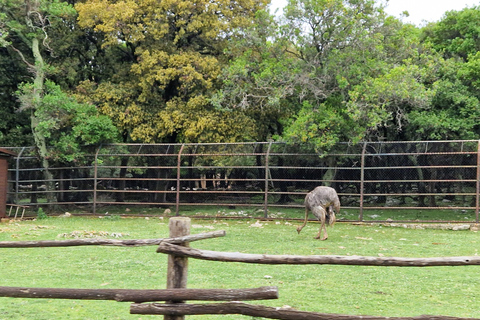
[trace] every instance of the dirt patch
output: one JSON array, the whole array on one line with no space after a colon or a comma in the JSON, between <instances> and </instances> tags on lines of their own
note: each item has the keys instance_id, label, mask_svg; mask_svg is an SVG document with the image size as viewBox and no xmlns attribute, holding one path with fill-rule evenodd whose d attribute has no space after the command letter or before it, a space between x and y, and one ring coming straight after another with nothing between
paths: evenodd
<instances>
[{"instance_id":1,"label":"dirt patch","mask_svg":"<svg viewBox=\"0 0 480 320\"><path fill-rule=\"evenodd\" d=\"M431 229L442 230L463 231L468 230L475 231L479 231L479 225L475 224L467 224L433 223L416 224L412 223L381 223L377 224L385 227L393 227L409 229Z\"/></svg>"}]
</instances>

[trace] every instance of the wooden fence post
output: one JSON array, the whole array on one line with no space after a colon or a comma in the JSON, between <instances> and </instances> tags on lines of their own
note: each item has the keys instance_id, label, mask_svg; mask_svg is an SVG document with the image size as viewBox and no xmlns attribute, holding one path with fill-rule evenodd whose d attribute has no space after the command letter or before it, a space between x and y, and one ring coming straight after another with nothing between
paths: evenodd
<instances>
[{"instance_id":1,"label":"wooden fence post","mask_svg":"<svg viewBox=\"0 0 480 320\"><path fill-rule=\"evenodd\" d=\"M188 258L173 255L169 255L168 258L167 281L167 289L183 288L187 288L188 262ZM169 221L169 237L178 237L185 236L190 234L191 221L190 218L182 217L172 217ZM185 316L175 316L165 315L163 320L181 320L185 319ZM167 301L167 303L180 303L183 301ZM189 242L180 244L184 246L189 246Z\"/></svg>"}]
</instances>

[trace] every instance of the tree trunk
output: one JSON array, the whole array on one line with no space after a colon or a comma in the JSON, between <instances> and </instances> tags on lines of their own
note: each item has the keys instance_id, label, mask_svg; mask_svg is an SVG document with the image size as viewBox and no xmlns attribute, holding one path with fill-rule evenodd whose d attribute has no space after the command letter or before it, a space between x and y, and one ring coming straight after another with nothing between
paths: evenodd
<instances>
[{"instance_id":1,"label":"tree trunk","mask_svg":"<svg viewBox=\"0 0 480 320\"><path fill-rule=\"evenodd\" d=\"M34 38L31 44L32 53L35 61L34 80L34 85L32 95L33 106L31 113L31 127L38 155L43 168L45 183L46 181L46 194L47 202L50 203L54 202L54 194L50 192L54 190L53 176L50 171L50 164L48 160L48 154L46 140L44 136L38 132L39 119L36 117L35 112L37 106L34 104L40 102L44 91L45 73L45 66L43 58L40 52L40 42L38 38Z\"/></svg>"}]
</instances>

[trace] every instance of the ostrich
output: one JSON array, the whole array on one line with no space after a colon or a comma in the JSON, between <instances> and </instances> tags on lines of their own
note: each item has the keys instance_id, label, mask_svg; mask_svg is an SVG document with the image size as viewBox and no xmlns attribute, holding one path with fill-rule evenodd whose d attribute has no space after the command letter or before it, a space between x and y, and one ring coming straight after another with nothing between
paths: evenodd
<instances>
[{"instance_id":1,"label":"ostrich","mask_svg":"<svg viewBox=\"0 0 480 320\"><path fill-rule=\"evenodd\" d=\"M334 188L323 186L319 186L307 194L304 201L305 207L305 219L303 225L297 228L297 232L300 233L307 223L309 209L321 223L319 231L315 239L320 239L322 229L324 229L324 237L320 240L326 240L328 237L326 226L326 222L328 219L328 225L332 225L335 223L336 219L335 213L339 214L340 208L340 201Z\"/></svg>"}]
</instances>

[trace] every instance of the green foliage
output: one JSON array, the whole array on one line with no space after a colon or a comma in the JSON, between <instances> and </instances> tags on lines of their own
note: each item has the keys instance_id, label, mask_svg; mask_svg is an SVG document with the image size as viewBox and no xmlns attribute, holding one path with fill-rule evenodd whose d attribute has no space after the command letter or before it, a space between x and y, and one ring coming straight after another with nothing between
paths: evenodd
<instances>
[{"instance_id":1,"label":"green foliage","mask_svg":"<svg viewBox=\"0 0 480 320\"><path fill-rule=\"evenodd\" d=\"M294 92L293 80L297 75L295 68L296 59L286 51L281 38L277 34L277 24L272 16L264 11L258 11L255 19L255 23L250 27L235 30L227 53L232 57L228 67L224 68L220 77L224 81L221 89L212 97L211 102L219 110L237 110L248 116L257 129L254 138L258 141L266 141L274 135L282 134L283 126L282 122L290 116L294 107L288 99Z\"/></svg>"},{"instance_id":2,"label":"green foliage","mask_svg":"<svg viewBox=\"0 0 480 320\"><path fill-rule=\"evenodd\" d=\"M355 87L350 93L351 99L348 103L349 114L351 114L355 122L366 129L364 133L368 130L373 131L377 131L381 128L387 126L395 128L395 132L401 132L408 124L409 114L412 110L423 109L430 104L435 91L427 89L422 82L422 78L424 78L423 70L415 65L406 65L397 67L392 69L386 75L373 79L369 79L360 85Z\"/></svg>"},{"instance_id":3,"label":"green foliage","mask_svg":"<svg viewBox=\"0 0 480 320\"><path fill-rule=\"evenodd\" d=\"M0 109L0 146L24 146L33 144L31 133L29 114L28 112L18 112L18 102L15 96L15 92L17 89L17 84L23 79L28 76L26 68L17 59L12 59L9 55L9 49L5 48L0 48L0 76L0 103L2 107Z\"/></svg>"},{"instance_id":4,"label":"green foliage","mask_svg":"<svg viewBox=\"0 0 480 320\"><path fill-rule=\"evenodd\" d=\"M0 47L6 47L10 45L12 43L7 40L9 34L5 27L5 21L7 17L7 16L4 12L0 12Z\"/></svg>"},{"instance_id":5,"label":"green foliage","mask_svg":"<svg viewBox=\"0 0 480 320\"><path fill-rule=\"evenodd\" d=\"M37 211L37 219L42 220L47 219L48 217L44 210L42 209L44 208L39 207Z\"/></svg>"},{"instance_id":6,"label":"green foliage","mask_svg":"<svg viewBox=\"0 0 480 320\"><path fill-rule=\"evenodd\" d=\"M304 102L302 108L287 129L284 135L288 140L297 143L304 143L314 146L317 152L329 149L339 142L349 140L356 143L363 137L362 133L364 128L358 126L351 117L351 115L347 114L341 97L337 96L332 96L323 103L315 107L311 105L308 101Z\"/></svg>"},{"instance_id":7,"label":"green foliage","mask_svg":"<svg viewBox=\"0 0 480 320\"><path fill-rule=\"evenodd\" d=\"M96 86L89 86L93 91L93 101L99 105L102 113L112 118L115 124L133 140L147 142L216 141L235 140L242 136L247 126L246 118L230 112L218 113L208 102L222 67L222 54L226 41L225 35L235 28L249 25L251 19L257 10L266 7L266 1L248 2L239 2L232 7L230 1L222 0L216 2L175 0L162 1L160 5L157 1L125 2L91 0L76 5L79 15L79 24L83 27L92 28L104 38L102 47L119 48L130 53L125 64L110 81L105 81ZM235 122L242 125L232 126Z\"/></svg>"},{"instance_id":8,"label":"green foliage","mask_svg":"<svg viewBox=\"0 0 480 320\"><path fill-rule=\"evenodd\" d=\"M64 18L75 15L76 11L69 3L57 0L43 0L33 1L26 3L20 0L6 1L8 0L0 0L0 7L1 11L0 18L0 47L12 46L12 41L17 41L16 36L28 45L36 38L44 40L44 45L48 46L49 39L47 29L55 20Z\"/></svg>"},{"instance_id":9,"label":"green foliage","mask_svg":"<svg viewBox=\"0 0 480 320\"><path fill-rule=\"evenodd\" d=\"M470 54L474 54L480 50L479 26L480 12L480 7L466 8L460 11L452 11L446 12L444 18L437 23L429 26L423 30L425 40L431 42L436 50L443 52L446 58L457 57L461 57L465 62Z\"/></svg>"},{"instance_id":10,"label":"green foliage","mask_svg":"<svg viewBox=\"0 0 480 320\"><path fill-rule=\"evenodd\" d=\"M40 101L35 102L36 108L34 112L38 122L36 129L38 133L46 139L48 145L52 147L49 151L49 157L56 161L67 162L74 162L81 161L82 155L81 147L99 144L109 142L116 142L118 138L118 130L113 126L112 122L108 117L99 114L95 106L88 104L81 104L61 90L59 86L50 81L46 81L44 93ZM34 86L30 84L23 84L18 93L19 99L33 99L31 93L34 89Z\"/></svg>"},{"instance_id":11,"label":"green foliage","mask_svg":"<svg viewBox=\"0 0 480 320\"><path fill-rule=\"evenodd\" d=\"M327 0L323 1L291 0L288 4L280 24L265 13L259 12L254 26L240 30L229 52L235 57L222 75L223 87L212 100L217 108L242 110L256 122L260 129L258 137L264 140L272 136L294 143L306 143L318 150L327 150L340 141L358 142L363 139L381 138L400 139L405 137L410 111L428 107L435 93L435 87L431 84L439 78L435 73L439 64L439 57L420 41L420 30L411 25L402 23L397 19L385 15L383 8L370 1Z\"/></svg>"},{"instance_id":12,"label":"green foliage","mask_svg":"<svg viewBox=\"0 0 480 320\"><path fill-rule=\"evenodd\" d=\"M478 98L480 98L480 52L475 52L477 53L469 55L467 63L462 63L454 64L458 71L455 75L455 78L461 81L465 86L469 88L469 91L473 94Z\"/></svg>"},{"instance_id":13,"label":"green foliage","mask_svg":"<svg viewBox=\"0 0 480 320\"><path fill-rule=\"evenodd\" d=\"M294 70L298 70L297 87L301 89L293 95L304 100L293 121L287 121L284 138L296 142L306 142L318 149L330 148L338 141L358 141L364 139L413 140L432 139L475 139L478 135L477 121L478 117L478 101L475 89L468 86L474 85L478 67L474 55L470 55L471 63L457 66L458 74L449 69L451 65L429 47L436 42L431 39L422 43L420 30L409 24L404 25L396 19L385 16L381 8L376 7L372 1L344 1L338 0L312 1L297 0L289 2L285 17L287 22L282 29L298 56L300 62ZM423 39L427 33L442 27L445 32L449 28L450 35L464 33L463 38L474 38L473 16L476 11L472 9L461 14L449 13L442 26L430 26L424 30ZM462 42L464 49L474 50L470 40ZM463 75L462 84L457 80ZM321 15L328 11L330 15Z\"/></svg>"},{"instance_id":14,"label":"green foliage","mask_svg":"<svg viewBox=\"0 0 480 320\"><path fill-rule=\"evenodd\" d=\"M76 151L80 145L92 145L117 138L110 120L122 134L124 141L159 142L211 142L280 139L293 143L305 143L318 150L329 150L337 141L427 139L476 139L479 135L478 118L480 62L479 7L447 12L442 19L421 29L386 15L380 2L369 0L290 0L281 18L266 12L268 0L252 1L201 0L193 2L185 0L145 1L90 0L76 3L53 0L41 0L26 3L20 0L0 0L0 71L4 77L0 79L0 145L36 144L41 158L62 161L80 161L81 157ZM75 92L77 102L48 84L44 87L45 79L50 79L66 92ZM19 84L30 77L33 84L21 86L18 102L13 94ZM53 152L46 154L46 143L54 145ZM32 129L34 139L26 133L28 126Z\"/></svg>"},{"instance_id":15,"label":"green foliage","mask_svg":"<svg viewBox=\"0 0 480 320\"><path fill-rule=\"evenodd\" d=\"M352 109L352 102L357 96L354 87L368 87L367 81L372 81L381 76L404 59L412 55L412 47L404 45L416 38L414 32L393 19L386 19L381 7L377 7L373 1L353 1L331 0L320 1L292 0L287 7L285 15L285 22L281 29L283 38L289 42L288 50L297 56L295 81L291 85L295 90L291 98L301 98L301 107L291 121L286 121L285 140L295 142L306 142L318 150L327 150L339 141L349 141L356 142L366 137L369 132L379 126L384 118L380 107L376 108L370 103Z\"/></svg>"},{"instance_id":16,"label":"green foliage","mask_svg":"<svg viewBox=\"0 0 480 320\"><path fill-rule=\"evenodd\" d=\"M42 1L40 4L40 10L45 12L47 13L49 17L61 18L65 18L69 17L74 16L76 15L76 11L72 5L67 2L58 0L52 0L48 1Z\"/></svg>"},{"instance_id":17,"label":"green foliage","mask_svg":"<svg viewBox=\"0 0 480 320\"><path fill-rule=\"evenodd\" d=\"M423 108L419 108L411 111L409 118L410 125L408 128L410 139L429 139L436 140L459 139L478 139L480 136L480 128L478 124L478 119L480 119L480 103L477 92L474 88L470 79L474 79L474 77L468 77L469 81L461 81L468 74L474 70L470 68L475 63L455 63L451 60L445 62L440 70L441 78L434 83L434 88L435 94L429 104Z\"/></svg>"}]
</instances>

